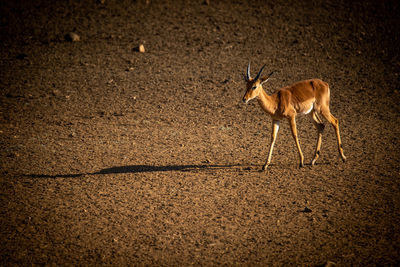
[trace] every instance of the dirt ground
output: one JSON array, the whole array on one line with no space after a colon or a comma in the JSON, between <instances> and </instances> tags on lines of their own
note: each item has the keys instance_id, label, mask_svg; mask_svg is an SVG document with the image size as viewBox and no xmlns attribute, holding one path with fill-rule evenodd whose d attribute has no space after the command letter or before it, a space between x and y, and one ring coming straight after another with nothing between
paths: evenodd
<instances>
[{"instance_id":1,"label":"dirt ground","mask_svg":"<svg viewBox=\"0 0 400 267\"><path fill-rule=\"evenodd\" d=\"M119 1L115 0L95 1L21 1L0 2L0 118L1 244L0 265L94 265L207 266L214 265L285 266L290 265L323 266L330 262L340 266L395 266L400 264L400 78L399 5L397 1L213 1ZM319 77L331 85L331 112L339 119L344 150L349 161L342 163L338 154L333 128L328 124L323 137L321 156L316 166L309 166L316 142L316 131L308 117L299 117L297 121L300 141L307 165L299 170L297 151L286 121L282 121L270 168L266 173L260 171L268 153L271 121L254 100L245 106L241 101L245 90L243 75L250 59L254 74L266 63L266 72L275 71L273 78L264 87L268 93L299 80ZM64 38L69 31L78 34L81 40L73 43ZM144 44L145 53L139 53L137 46Z\"/></svg>"}]
</instances>

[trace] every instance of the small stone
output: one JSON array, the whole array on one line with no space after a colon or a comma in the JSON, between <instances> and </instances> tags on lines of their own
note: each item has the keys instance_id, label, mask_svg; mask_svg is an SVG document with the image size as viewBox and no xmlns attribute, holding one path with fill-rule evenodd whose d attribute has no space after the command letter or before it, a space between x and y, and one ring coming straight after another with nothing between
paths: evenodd
<instances>
[{"instance_id":1,"label":"small stone","mask_svg":"<svg viewBox=\"0 0 400 267\"><path fill-rule=\"evenodd\" d=\"M139 52L141 53L145 53L145 49L143 44L141 44L138 49Z\"/></svg>"},{"instance_id":2,"label":"small stone","mask_svg":"<svg viewBox=\"0 0 400 267\"><path fill-rule=\"evenodd\" d=\"M140 44L140 45L133 48L132 50L136 52L145 53L145 48L143 44Z\"/></svg>"},{"instance_id":3,"label":"small stone","mask_svg":"<svg viewBox=\"0 0 400 267\"><path fill-rule=\"evenodd\" d=\"M65 40L71 42L76 42L80 41L80 36L77 34L73 32L70 32L65 35Z\"/></svg>"}]
</instances>

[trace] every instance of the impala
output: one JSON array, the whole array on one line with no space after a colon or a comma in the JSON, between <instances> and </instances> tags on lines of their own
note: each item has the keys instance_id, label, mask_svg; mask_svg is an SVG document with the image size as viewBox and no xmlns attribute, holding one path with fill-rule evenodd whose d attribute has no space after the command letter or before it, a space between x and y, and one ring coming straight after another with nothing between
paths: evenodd
<instances>
[{"instance_id":1,"label":"impala","mask_svg":"<svg viewBox=\"0 0 400 267\"><path fill-rule=\"evenodd\" d=\"M320 155L320 150L322 139L322 134L325 126L320 118L319 113L332 125L335 130L337 139L338 149L341 159L345 162L346 158L343 152L339 129L339 121L330 112L329 104L330 100L330 91L327 83L319 79L313 79L301 81L280 89L271 95L269 95L263 90L262 86L271 76L273 72L265 77L260 77L265 65L262 67L254 79L250 77L250 62L245 76L246 86L246 92L243 98L243 102L246 103L253 99L257 99L262 109L272 117L272 132L269 152L267 160L262 169L266 170L270 163L276 138L279 128L280 120L287 119L289 122L292 135L296 144L300 160L300 167L304 167L304 157L302 153L297 135L296 122L296 115L302 115L309 114L317 130L318 137L314 157L311 162L311 166L315 164Z\"/></svg>"}]
</instances>

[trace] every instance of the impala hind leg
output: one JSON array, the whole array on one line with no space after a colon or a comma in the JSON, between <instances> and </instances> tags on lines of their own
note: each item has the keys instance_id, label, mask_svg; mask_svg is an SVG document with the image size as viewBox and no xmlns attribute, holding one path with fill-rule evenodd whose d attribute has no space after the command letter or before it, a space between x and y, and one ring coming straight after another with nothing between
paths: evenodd
<instances>
[{"instance_id":1,"label":"impala hind leg","mask_svg":"<svg viewBox=\"0 0 400 267\"><path fill-rule=\"evenodd\" d=\"M314 109L311 114L313 124L314 124L317 130L318 138L317 136L317 141L314 158L313 159L311 162L312 167L320 156L320 151L322 140L322 134L324 130L325 126L322 121L319 117L317 112Z\"/></svg>"},{"instance_id":2,"label":"impala hind leg","mask_svg":"<svg viewBox=\"0 0 400 267\"><path fill-rule=\"evenodd\" d=\"M298 150L300 160L299 167L304 167L304 157L302 152L301 149L297 135L297 131L295 117L294 115L293 117L289 118L290 128Z\"/></svg>"},{"instance_id":3,"label":"impala hind leg","mask_svg":"<svg viewBox=\"0 0 400 267\"><path fill-rule=\"evenodd\" d=\"M330 113L329 108L324 108L326 109L321 109L321 113L332 125L334 127L337 139L338 149L340 155L344 163L346 160L346 158L344 154L341 140L339 128L339 122L337 118L336 118Z\"/></svg>"},{"instance_id":4,"label":"impala hind leg","mask_svg":"<svg viewBox=\"0 0 400 267\"><path fill-rule=\"evenodd\" d=\"M269 165L271 161L272 155L273 150L277 135L279 128L280 121L273 120L272 131L271 137L270 148L267 160L265 164L263 165L262 170L266 170Z\"/></svg>"}]
</instances>

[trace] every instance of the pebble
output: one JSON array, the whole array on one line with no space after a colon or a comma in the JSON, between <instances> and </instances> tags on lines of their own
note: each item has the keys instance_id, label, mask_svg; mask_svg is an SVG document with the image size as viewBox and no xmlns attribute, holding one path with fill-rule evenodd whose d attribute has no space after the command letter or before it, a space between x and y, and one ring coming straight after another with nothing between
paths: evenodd
<instances>
[{"instance_id":1,"label":"pebble","mask_svg":"<svg viewBox=\"0 0 400 267\"><path fill-rule=\"evenodd\" d=\"M140 45L133 48L132 50L137 52L144 53L145 53L145 48L143 44L140 44Z\"/></svg>"},{"instance_id":2,"label":"pebble","mask_svg":"<svg viewBox=\"0 0 400 267\"><path fill-rule=\"evenodd\" d=\"M65 40L71 42L76 42L80 41L80 36L77 34L73 32L70 32L65 35Z\"/></svg>"},{"instance_id":3,"label":"pebble","mask_svg":"<svg viewBox=\"0 0 400 267\"><path fill-rule=\"evenodd\" d=\"M139 48L138 49L140 53L145 53L145 49L143 44L139 45Z\"/></svg>"}]
</instances>

